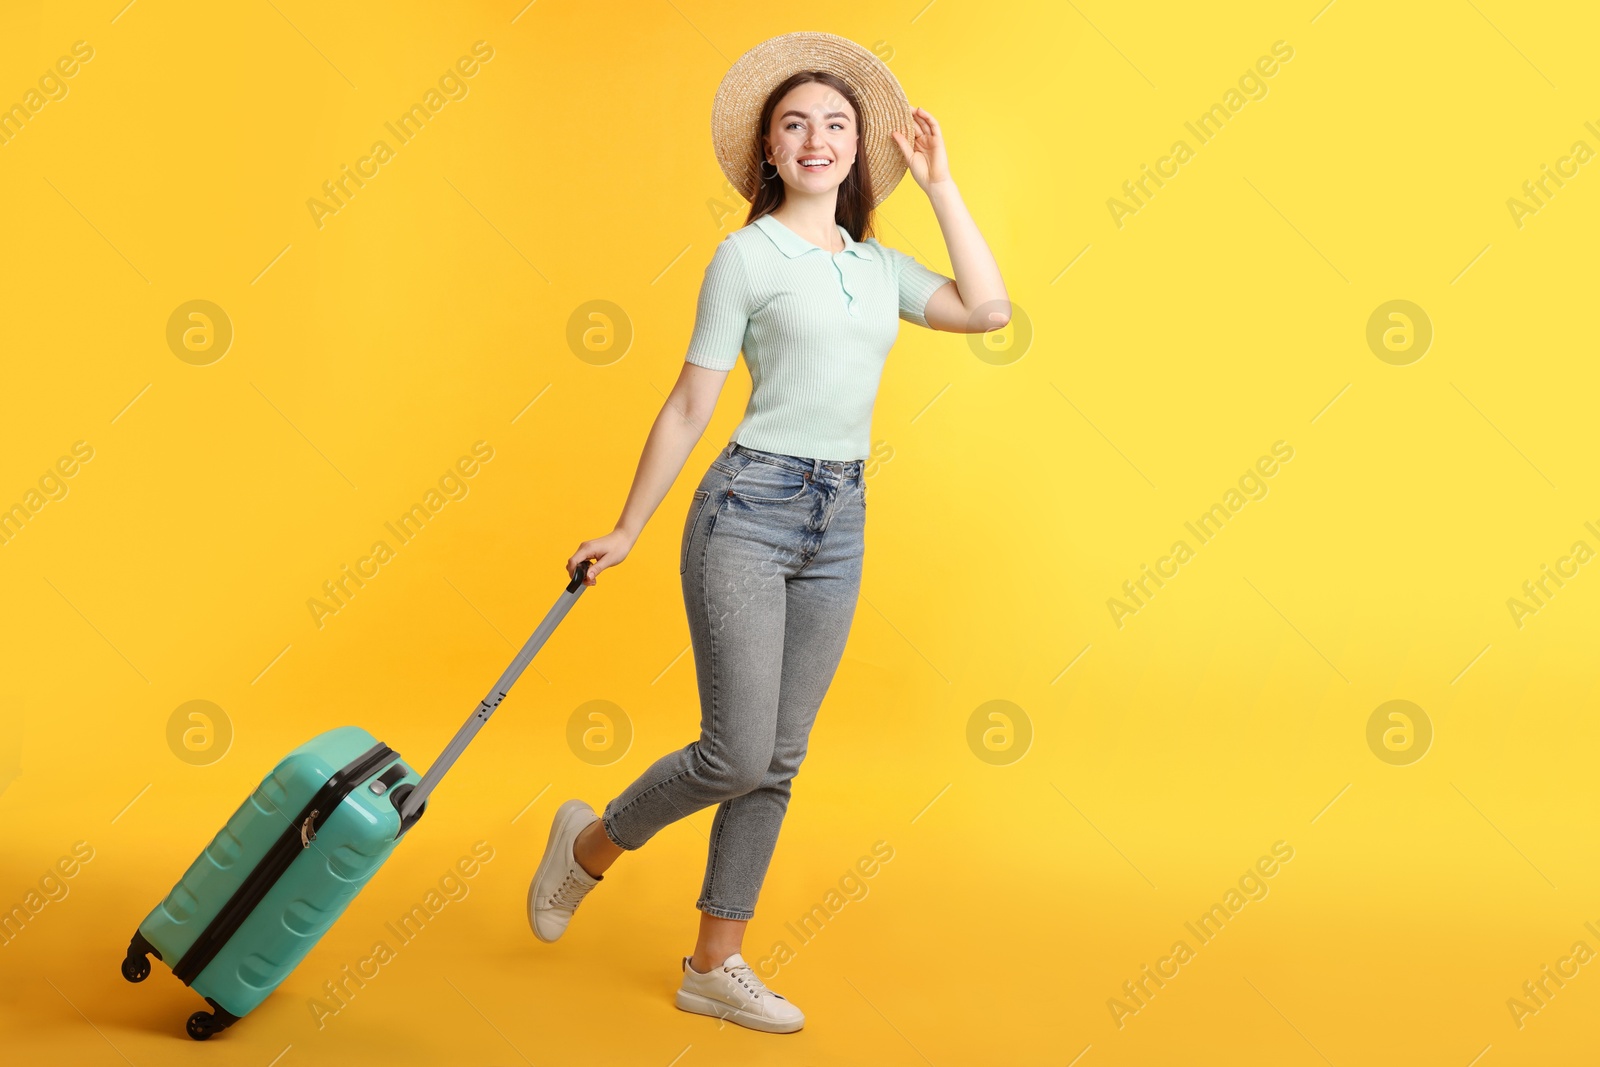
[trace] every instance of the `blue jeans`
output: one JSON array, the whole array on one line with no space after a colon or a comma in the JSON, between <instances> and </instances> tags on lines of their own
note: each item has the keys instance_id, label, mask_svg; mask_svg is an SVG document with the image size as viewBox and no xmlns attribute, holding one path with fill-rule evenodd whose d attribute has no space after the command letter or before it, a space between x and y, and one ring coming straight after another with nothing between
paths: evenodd
<instances>
[{"instance_id":1,"label":"blue jeans","mask_svg":"<svg viewBox=\"0 0 1600 1067\"><path fill-rule=\"evenodd\" d=\"M752 918L815 717L840 661L854 613L862 573L866 492L861 461L826 461L788 456L729 444L711 464L692 497L682 537L680 571L697 673L701 713L700 738L654 762L602 811L602 828L621 849L636 850L667 824L716 803L699 911L738 921Z\"/></svg>"}]
</instances>

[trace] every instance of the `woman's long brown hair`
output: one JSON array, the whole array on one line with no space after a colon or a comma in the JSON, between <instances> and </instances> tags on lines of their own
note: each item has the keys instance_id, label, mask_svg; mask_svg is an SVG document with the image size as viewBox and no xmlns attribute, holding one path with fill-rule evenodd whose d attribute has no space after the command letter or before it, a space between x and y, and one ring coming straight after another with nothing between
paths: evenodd
<instances>
[{"instance_id":1,"label":"woman's long brown hair","mask_svg":"<svg viewBox=\"0 0 1600 1067\"><path fill-rule=\"evenodd\" d=\"M758 186L746 220L746 225L773 211L786 201L786 188L780 173L768 177L764 174L765 158L762 143L777 105L789 91L799 85L814 82L826 85L839 94L849 105L856 117L858 143L855 162L838 192L835 219L858 242L871 235L873 194L870 174L866 162L866 121L852 87L836 75L821 71L800 71L781 82L771 92L763 104L757 129L753 131L752 151L757 162Z\"/></svg>"}]
</instances>

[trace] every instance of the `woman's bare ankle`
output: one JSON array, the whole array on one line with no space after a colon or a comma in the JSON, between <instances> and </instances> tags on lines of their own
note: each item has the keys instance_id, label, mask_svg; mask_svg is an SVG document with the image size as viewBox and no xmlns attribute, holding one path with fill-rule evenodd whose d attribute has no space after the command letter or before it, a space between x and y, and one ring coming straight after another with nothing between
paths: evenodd
<instances>
[{"instance_id":1,"label":"woman's bare ankle","mask_svg":"<svg viewBox=\"0 0 1600 1067\"><path fill-rule=\"evenodd\" d=\"M582 868L593 877L601 876L623 852L605 833L600 820L596 820L578 834L574 841L574 857Z\"/></svg>"},{"instance_id":2,"label":"woman's bare ankle","mask_svg":"<svg viewBox=\"0 0 1600 1067\"><path fill-rule=\"evenodd\" d=\"M701 974L722 965L731 955L742 952L743 935L749 920L732 920L714 916L702 911L700 918L700 927L696 945L690 960L691 965Z\"/></svg>"},{"instance_id":3,"label":"woman's bare ankle","mask_svg":"<svg viewBox=\"0 0 1600 1067\"><path fill-rule=\"evenodd\" d=\"M701 950L697 948L690 958L690 965L699 973L704 974L720 966L733 952L707 952L703 954Z\"/></svg>"}]
</instances>

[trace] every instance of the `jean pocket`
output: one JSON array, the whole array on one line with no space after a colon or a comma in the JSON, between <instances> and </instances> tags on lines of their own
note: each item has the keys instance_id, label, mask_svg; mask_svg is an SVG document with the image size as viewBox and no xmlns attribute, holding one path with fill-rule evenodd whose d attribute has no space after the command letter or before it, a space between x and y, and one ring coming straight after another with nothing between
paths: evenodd
<instances>
[{"instance_id":1,"label":"jean pocket","mask_svg":"<svg viewBox=\"0 0 1600 1067\"><path fill-rule=\"evenodd\" d=\"M811 485L807 474L788 467L761 461L750 461L729 481L729 490L734 496L751 503L782 503L795 500L803 496Z\"/></svg>"},{"instance_id":2,"label":"jean pocket","mask_svg":"<svg viewBox=\"0 0 1600 1067\"><path fill-rule=\"evenodd\" d=\"M711 492L701 489L695 491L689 508L683 533L680 551L680 575L686 572L691 543L698 523L698 519Z\"/></svg>"}]
</instances>

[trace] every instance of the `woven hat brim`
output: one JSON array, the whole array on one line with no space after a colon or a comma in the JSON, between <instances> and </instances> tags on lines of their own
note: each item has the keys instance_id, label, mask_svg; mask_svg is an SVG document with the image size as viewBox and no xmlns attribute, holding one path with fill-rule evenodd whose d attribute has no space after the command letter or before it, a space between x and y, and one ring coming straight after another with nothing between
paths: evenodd
<instances>
[{"instance_id":1,"label":"woven hat brim","mask_svg":"<svg viewBox=\"0 0 1600 1067\"><path fill-rule=\"evenodd\" d=\"M895 129L910 137L914 127L911 106L897 79L880 58L848 38L822 32L800 31L769 38L744 53L727 71L713 100L711 125L714 149L723 173L747 200L753 201L760 184L759 124L761 108L773 87L800 70L820 70L840 77L855 90L866 134L858 152L856 166L866 165L873 185L873 208L892 192L906 172L905 159L889 134Z\"/></svg>"}]
</instances>

